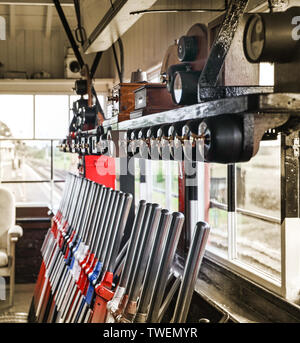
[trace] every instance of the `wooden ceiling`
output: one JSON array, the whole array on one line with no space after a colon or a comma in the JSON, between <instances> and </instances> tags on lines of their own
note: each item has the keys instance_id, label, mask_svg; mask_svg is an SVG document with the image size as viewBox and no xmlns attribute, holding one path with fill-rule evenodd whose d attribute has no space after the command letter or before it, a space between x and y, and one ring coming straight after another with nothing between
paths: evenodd
<instances>
[{"instance_id":1,"label":"wooden ceiling","mask_svg":"<svg viewBox=\"0 0 300 343\"><path fill-rule=\"evenodd\" d=\"M7 34L9 39L14 39L17 30L35 30L44 31L46 37L50 38L52 30L61 30L62 26L52 1L50 0L32 0L28 1L14 0L10 1L0 1L0 16L4 17L6 21L6 26ZM62 0L61 3L66 16L72 28L76 28L76 19L75 12L72 0Z\"/></svg>"}]
</instances>

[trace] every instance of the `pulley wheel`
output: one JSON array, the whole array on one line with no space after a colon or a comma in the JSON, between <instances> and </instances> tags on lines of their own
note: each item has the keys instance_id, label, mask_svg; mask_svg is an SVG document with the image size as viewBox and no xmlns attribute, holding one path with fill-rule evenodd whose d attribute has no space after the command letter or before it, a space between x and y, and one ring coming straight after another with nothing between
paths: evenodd
<instances>
[{"instance_id":1,"label":"pulley wheel","mask_svg":"<svg viewBox=\"0 0 300 343\"><path fill-rule=\"evenodd\" d=\"M189 70L189 66L187 64L181 63L183 64L178 64L170 66L167 71L166 80L167 89L170 93L173 88L174 79L175 73L181 71L185 71Z\"/></svg>"},{"instance_id":2,"label":"pulley wheel","mask_svg":"<svg viewBox=\"0 0 300 343\"><path fill-rule=\"evenodd\" d=\"M179 105L190 105L194 104L198 102L198 83L201 72L199 71L179 71L175 73L172 87L171 92L172 98L174 102Z\"/></svg>"},{"instance_id":3,"label":"pulley wheel","mask_svg":"<svg viewBox=\"0 0 300 343\"><path fill-rule=\"evenodd\" d=\"M81 79L80 80L76 80L75 83L75 91L77 95L86 95L88 92L88 85L87 80Z\"/></svg>"},{"instance_id":4,"label":"pulley wheel","mask_svg":"<svg viewBox=\"0 0 300 343\"><path fill-rule=\"evenodd\" d=\"M91 107L86 107L84 108L84 112L85 124L91 125L89 124L95 125L97 116L97 111L95 106Z\"/></svg>"},{"instance_id":5,"label":"pulley wheel","mask_svg":"<svg viewBox=\"0 0 300 343\"><path fill-rule=\"evenodd\" d=\"M243 132L241 118L234 118L231 116L221 116L217 117L207 118L203 120L199 126L199 135L203 137L204 141L204 145L203 149L204 159L207 162L223 163L226 164L239 162L243 149Z\"/></svg>"},{"instance_id":6,"label":"pulley wheel","mask_svg":"<svg viewBox=\"0 0 300 343\"><path fill-rule=\"evenodd\" d=\"M193 36L183 36L179 39L178 46L178 58L181 62L185 62L194 61L196 58L198 51L198 42L197 37Z\"/></svg>"}]
</instances>

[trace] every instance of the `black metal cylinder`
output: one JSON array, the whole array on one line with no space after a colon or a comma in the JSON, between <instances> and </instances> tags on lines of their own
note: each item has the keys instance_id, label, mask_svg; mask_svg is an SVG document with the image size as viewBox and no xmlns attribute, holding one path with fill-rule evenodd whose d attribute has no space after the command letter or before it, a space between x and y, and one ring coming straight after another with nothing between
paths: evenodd
<instances>
[{"instance_id":1,"label":"black metal cylinder","mask_svg":"<svg viewBox=\"0 0 300 343\"><path fill-rule=\"evenodd\" d=\"M242 121L240 117L235 117L228 115L223 116L206 118L199 124L199 136L203 136L204 141L203 153L205 162L226 163L234 163L239 162L242 157L243 150L244 130Z\"/></svg>"},{"instance_id":2,"label":"black metal cylinder","mask_svg":"<svg viewBox=\"0 0 300 343\"><path fill-rule=\"evenodd\" d=\"M198 44L197 37L193 36L183 36L179 39L178 46L178 57L181 62L183 62L194 61L197 55L198 51Z\"/></svg>"},{"instance_id":3,"label":"black metal cylinder","mask_svg":"<svg viewBox=\"0 0 300 343\"><path fill-rule=\"evenodd\" d=\"M179 105L190 105L194 104L198 102L198 82L201 72L202 71L179 71L174 74L173 88L172 86L171 93L173 102Z\"/></svg>"},{"instance_id":4,"label":"black metal cylinder","mask_svg":"<svg viewBox=\"0 0 300 343\"><path fill-rule=\"evenodd\" d=\"M292 7L284 12L266 13L257 13L250 16L245 27L243 41L244 52L247 59L250 63L269 62L271 63L276 62L282 63L292 61L296 55L295 52L299 45L299 39L296 39L296 22L292 19L300 15L300 7Z\"/></svg>"}]
</instances>

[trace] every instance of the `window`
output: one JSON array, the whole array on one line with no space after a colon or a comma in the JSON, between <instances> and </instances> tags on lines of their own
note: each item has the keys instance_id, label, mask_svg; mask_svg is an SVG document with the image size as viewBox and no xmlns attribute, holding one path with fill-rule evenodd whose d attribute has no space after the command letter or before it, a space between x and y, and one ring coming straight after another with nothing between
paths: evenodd
<instances>
[{"instance_id":1,"label":"window","mask_svg":"<svg viewBox=\"0 0 300 343\"><path fill-rule=\"evenodd\" d=\"M43 138L47 139L52 138L57 138L59 139L67 135L68 130L69 120L68 112L69 106L69 97L64 95L36 95L35 98L35 138Z\"/></svg>"},{"instance_id":2,"label":"window","mask_svg":"<svg viewBox=\"0 0 300 343\"><path fill-rule=\"evenodd\" d=\"M34 95L0 95L0 99L1 109L0 113L1 129L1 136L7 137L20 138L33 138L34 134L34 114L33 110L34 102Z\"/></svg>"},{"instance_id":3,"label":"window","mask_svg":"<svg viewBox=\"0 0 300 343\"><path fill-rule=\"evenodd\" d=\"M227 256L228 246L228 237L227 226L228 222L227 207L227 166L220 164L208 164L207 166L209 171L210 179L209 188L210 200L210 204L208 216L211 229L208 245L212 250L224 256Z\"/></svg>"},{"instance_id":4,"label":"window","mask_svg":"<svg viewBox=\"0 0 300 343\"><path fill-rule=\"evenodd\" d=\"M268 63L260 63L259 66L259 85L262 86L274 86L274 64Z\"/></svg>"},{"instance_id":5,"label":"window","mask_svg":"<svg viewBox=\"0 0 300 343\"><path fill-rule=\"evenodd\" d=\"M230 266L246 276L254 279L258 276L262 284L280 293L281 275L281 211L280 207L281 199L280 195L281 183L281 163L280 156L281 150L280 135L277 140L261 141L258 153L249 162L233 165L209 164L209 193L210 197L208 215L208 221L211 227L211 231L207 248L209 255ZM230 191L232 196L228 197Z\"/></svg>"},{"instance_id":6,"label":"window","mask_svg":"<svg viewBox=\"0 0 300 343\"><path fill-rule=\"evenodd\" d=\"M280 139L273 141L265 141L261 142L260 150L256 156L248 163L236 165L237 205L237 258L267 273L276 278L280 279L281 258L280 254L281 244L280 205L281 201L280 196Z\"/></svg>"},{"instance_id":7,"label":"window","mask_svg":"<svg viewBox=\"0 0 300 343\"><path fill-rule=\"evenodd\" d=\"M152 191L152 202L156 203L160 203L162 207L166 207L166 184L167 184L166 180L165 165L162 165L163 161L153 161L151 162L152 172L152 186L153 184Z\"/></svg>"},{"instance_id":8,"label":"window","mask_svg":"<svg viewBox=\"0 0 300 343\"><path fill-rule=\"evenodd\" d=\"M248 163L239 163L235 165L207 164L208 174L203 180L208 189L209 197L209 204L206 218L211 227L210 235L207 247L208 255L236 271L278 293L283 294L282 268L281 215L280 205L281 201L281 145L279 136L277 140L271 140L261 141L258 153ZM274 86L274 65L269 63L259 63L259 86Z\"/></svg>"},{"instance_id":9,"label":"window","mask_svg":"<svg viewBox=\"0 0 300 343\"><path fill-rule=\"evenodd\" d=\"M135 196L136 206L141 198L151 202L160 204L162 208L166 208L173 212L174 211L178 211L179 204L178 199L178 162L172 161L159 161L139 159L135 159Z\"/></svg>"},{"instance_id":10,"label":"window","mask_svg":"<svg viewBox=\"0 0 300 343\"><path fill-rule=\"evenodd\" d=\"M160 83L160 74L162 65L160 62L159 64L147 70L147 78L148 82L156 83Z\"/></svg>"},{"instance_id":11,"label":"window","mask_svg":"<svg viewBox=\"0 0 300 343\"><path fill-rule=\"evenodd\" d=\"M14 193L18 205L31 205L35 204L54 207L59 204L67 171L76 171L77 159L77 154L64 154L57 149L58 141L67 135L70 118L69 110L70 106L70 95L0 95L0 102L2 110L0 114L0 176L2 185Z\"/></svg>"}]
</instances>

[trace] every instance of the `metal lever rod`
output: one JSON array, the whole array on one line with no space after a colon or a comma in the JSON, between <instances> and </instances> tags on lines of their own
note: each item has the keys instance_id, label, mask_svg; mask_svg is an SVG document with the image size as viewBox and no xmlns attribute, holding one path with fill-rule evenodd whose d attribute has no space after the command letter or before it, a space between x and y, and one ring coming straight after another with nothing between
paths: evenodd
<instances>
[{"instance_id":1,"label":"metal lever rod","mask_svg":"<svg viewBox=\"0 0 300 343\"><path fill-rule=\"evenodd\" d=\"M147 321L153 323L159 322L159 310L161 306L163 299L166 287L168 277L175 254L177 247L183 224L184 220L184 215L179 212L173 212L172 217L171 226L167 237L165 247L157 275L153 292L152 298L150 303Z\"/></svg>"},{"instance_id":2,"label":"metal lever rod","mask_svg":"<svg viewBox=\"0 0 300 343\"><path fill-rule=\"evenodd\" d=\"M124 312L125 320L131 321L136 313L137 301L141 288L143 280L147 266L149 260L150 250L153 245L154 240L158 227L159 221L161 214L161 207L157 204L152 204L150 219L143 237L143 241L137 259L134 272L134 275L128 296L128 301Z\"/></svg>"},{"instance_id":3,"label":"metal lever rod","mask_svg":"<svg viewBox=\"0 0 300 343\"><path fill-rule=\"evenodd\" d=\"M173 317L171 323L185 323L187 318L188 313L195 285L199 272L199 271L204 254L207 241L210 229L207 223L203 222L197 222L193 237L187 258L182 280L181 286L179 291Z\"/></svg>"},{"instance_id":4,"label":"metal lever rod","mask_svg":"<svg viewBox=\"0 0 300 343\"><path fill-rule=\"evenodd\" d=\"M161 260L164 246L167 234L170 227L171 213L167 210L163 209L161 212L161 216L156 235L149 259L149 262L146 269L145 276L141 293L139 300L138 310L134 322L146 322L146 317L147 311L151 298L154 285L158 270L159 264Z\"/></svg>"},{"instance_id":5,"label":"metal lever rod","mask_svg":"<svg viewBox=\"0 0 300 343\"><path fill-rule=\"evenodd\" d=\"M146 207L146 201L142 199L139 203L134 222L132 231L130 236L127 250L123 269L120 278L119 283L114 293L112 300L107 303L107 313L106 322L115 322L113 315L117 310L123 297L130 278L131 271L135 262L134 256L138 249L143 232L142 227L143 220L145 215Z\"/></svg>"},{"instance_id":6,"label":"metal lever rod","mask_svg":"<svg viewBox=\"0 0 300 343\"><path fill-rule=\"evenodd\" d=\"M124 203L122 206L122 211L120 211L117 215L114 221L114 225L116 233L113 240L113 244L110 249L107 253L107 254L104 265L104 270L108 270L106 271L113 273L114 269L115 269L117 256L119 251L124 232L126 221L123 219L128 217L128 215L130 208L132 200L132 195L127 193L123 193L121 196Z\"/></svg>"}]
</instances>

